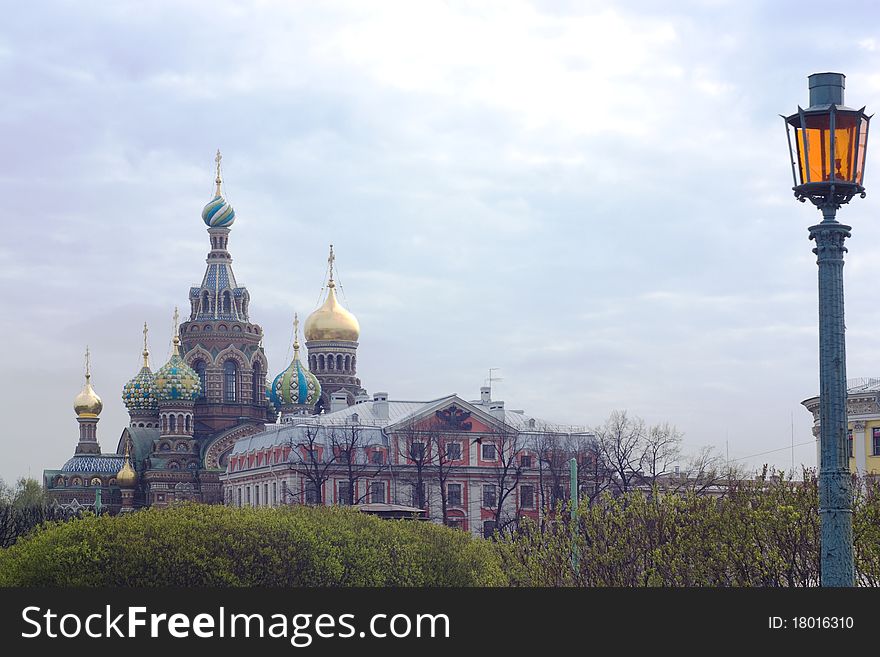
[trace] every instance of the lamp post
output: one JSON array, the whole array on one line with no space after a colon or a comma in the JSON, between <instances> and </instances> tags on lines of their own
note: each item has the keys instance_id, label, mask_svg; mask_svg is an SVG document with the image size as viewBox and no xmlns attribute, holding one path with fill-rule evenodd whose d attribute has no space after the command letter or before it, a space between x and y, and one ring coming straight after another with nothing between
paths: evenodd
<instances>
[{"instance_id":1,"label":"lamp post","mask_svg":"<svg viewBox=\"0 0 880 657\"><path fill-rule=\"evenodd\" d=\"M821 583L822 587L846 587L854 585L854 568L852 530L852 495L847 443L846 378L843 273L844 240L850 236L850 227L836 221L836 211L856 195L865 196L863 181L866 149L870 117L862 109L857 110L844 106L844 75L839 73L818 73L809 76L810 106L785 118L795 195L802 202L809 200L822 212L823 220L809 228L809 239L817 242L813 252L817 255L819 300L820 440L819 489Z\"/></svg>"}]
</instances>

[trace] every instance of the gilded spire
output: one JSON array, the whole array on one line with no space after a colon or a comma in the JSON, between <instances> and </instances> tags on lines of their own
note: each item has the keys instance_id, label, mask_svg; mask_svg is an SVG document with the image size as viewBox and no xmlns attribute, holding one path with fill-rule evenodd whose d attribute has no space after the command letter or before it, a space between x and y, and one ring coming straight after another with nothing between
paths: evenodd
<instances>
[{"instance_id":1,"label":"gilded spire","mask_svg":"<svg viewBox=\"0 0 880 657\"><path fill-rule=\"evenodd\" d=\"M328 259L329 269L329 275L328 288L335 288L335 284L333 276L333 270L335 261L335 257L332 244L330 244L330 251Z\"/></svg>"},{"instance_id":2,"label":"gilded spire","mask_svg":"<svg viewBox=\"0 0 880 657\"><path fill-rule=\"evenodd\" d=\"M97 417L100 413L102 409L102 402L99 396L95 392L90 383L90 352L87 346L85 356L85 381L82 390L76 397L74 401L74 409L79 417Z\"/></svg>"},{"instance_id":3,"label":"gilded spire","mask_svg":"<svg viewBox=\"0 0 880 657\"><path fill-rule=\"evenodd\" d=\"M221 165L222 156L220 150L218 149L215 157L216 167L216 177L215 181L216 185L215 196L222 196L222 190Z\"/></svg>"},{"instance_id":4,"label":"gilded spire","mask_svg":"<svg viewBox=\"0 0 880 657\"><path fill-rule=\"evenodd\" d=\"M298 330L299 324L298 315L299 314L295 313L294 322L294 340L293 345L295 356L295 358L298 353L299 348L298 335Z\"/></svg>"},{"instance_id":5,"label":"gilded spire","mask_svg":"<svg viewBox=\"0 0 880 657\"><path fill-rule=\"evenodd\" d=\"M149 368L148 357L149 357L149 353L147 345L147 335L148 331L147 324L145 321L143 331L144 340L143 359L143 367Z\"/></svg>"}]
</instances>

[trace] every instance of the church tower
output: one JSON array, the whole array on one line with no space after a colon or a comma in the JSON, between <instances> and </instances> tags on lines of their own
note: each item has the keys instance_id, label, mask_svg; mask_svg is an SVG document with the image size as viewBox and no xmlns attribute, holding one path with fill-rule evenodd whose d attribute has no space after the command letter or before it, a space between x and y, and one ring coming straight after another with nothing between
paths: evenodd
<instances>
[{"instance_id":1,"label":"church tower","mask_svg":"<svg viewBox=\"0 0 880 657\"><path fill-rule=\"evenodd\" d=\"M191 307L189 319L181 324L179 334L184 362L196 372L200 382L200 393L195 401L193 435L200 442L207 468L225 469L226 442L230 450L234 443L233 436L225 436L223 443L212 450L208 449L211 443L245 424L256 430L273 417L265 394L267 363L262 346L262 328L249 320L249 294L246 288L237 284L232 268L232 257L227 248L231 227L236 217L235 211L224 197L220 166L221 156L218 150L216 158L215 195L204 208L201 216L206 225L211 247L206 260L207 266L201 285L191 288L189 296Z\"/></svg>"},{"instance_id":2,"label":"church tower","mask_svg":"<svg viewBox=\"0 0 880 657\"><path fill-rule=\"evenodd\" d=\"M344 393L348 407L353 405L358 394L362 391L360 380L356 375L358 341L360 330L358 319L338 302L334 277L334 269L335 257L332 244L330 245L328 290L324 303L307 318L304 328L309 367L320 383L322 393L317 410L332 411L331 396L335 393Z\"/></svg>"}]
</instances>

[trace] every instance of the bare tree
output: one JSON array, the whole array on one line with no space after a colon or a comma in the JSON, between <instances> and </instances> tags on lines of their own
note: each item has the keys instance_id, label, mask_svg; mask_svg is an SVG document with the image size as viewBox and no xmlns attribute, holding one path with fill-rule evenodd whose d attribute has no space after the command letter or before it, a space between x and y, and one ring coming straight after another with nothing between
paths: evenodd
<instances>
[{"instance_id":1,"label":"bare tree","mask_svg":"<svg viewBox=\"0 0 880 657\"><path fill-rule=\"evenodd\" d=\"M367 498L369 491L365 490L364 494L358 495L358 484L360 480L373 478L383 471L387 466L384 460L380 463L371 463L367 455L367 449L370 445L368 440L369 430L355 423L330 427L330 441L337 466L336 470L341 470L347 482L346 500L339 500L343 504L352 505L361 503Z\"/></svg>"},{"instance_id":2,"label":"bare tree","mask_svg":"<svg viewBox=\"0 0 880 657\"><path fill-rule=\"evenodd\" d=\"M628 416L627 411L614 410L604 424L595 429L597 441L598 453L603 462L603 467L610 476L610 485L619 493L626 493L638 482L644 450L645 425L642 419Z\"/></svg>"},{"instance_id":3,"label":"bare tree","mask_svg":"<svg viewBox=\"0 0 880 657\"><path fill-rule=\"evenodd\" d=\"M496 531L502 532L517 520L516 515L508 513L504 506L510 496L515 494L522 475L522 470L519 459L524 446L524 436L510 426L502 425L492 430L482 439L481 448L487 444L494 445L495 449L495 462L492 480L495 487L495 503L493 507L493 515Z\"/></svg>"},{"instance_id":4,"label":"bare tree","mask_svg":"<svg viewBox=\"0 0 880 657\"><path fill-rule=\"evenodd\" d=\"M426 430L419 426L413 421L400 428L397 434L398 450L402 451L404 458L404 469L401 477L411 485L411 504L415 507L426 509L428 504L428 497L427 484L432 474L431 470L436 458L438 432Z\"/></svg>"},{"instance_id":5,"label":"bare tree","mask_svg":"<svg viewBox=\"0 0 880 657\"><path fill-rule=\"evenodd\" d=\"M640 461L640 470L645 481L652 486L657 483L659 478L670 473L674 464L680 460L682 435L675 426L668 423L652 425L643 436L642 454Z\"/></svg>"},{"instance_id":6,"label":"bare tree","mask_svg":"<svg viewBox=\"0 0 880 657\"><path fill-rule=\"evenodd\" d=\"M290 501L311 504L324 504L323 484L329 479L332 467L336 460L336 456L328 443L325 430L319 424L303 423L292 428L293 433L286 443L290 450L289 464L291 469L301 475L304 479L306 484L305 499L300 498L298 492L287 490Z\"/></svg>"}]
</instances>

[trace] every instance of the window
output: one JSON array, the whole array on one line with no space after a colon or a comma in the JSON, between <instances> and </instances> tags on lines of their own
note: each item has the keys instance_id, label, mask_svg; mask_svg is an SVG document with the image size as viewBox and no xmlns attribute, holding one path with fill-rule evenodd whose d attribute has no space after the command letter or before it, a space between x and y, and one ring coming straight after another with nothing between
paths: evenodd
<instances>
[{"instance_id":1,"label":"window","mask_svg":"<svg viewBox=\"0 0 880 657\"><path fill-rule=\"evenodd\" d=\"M384 464L384 452L380 450L375 450L371 452L371 463L378 465Z\"/></svg>"},{"instance_id":2,"label":"window","mask_svg":"<svg viewBox=\"0 0 880 657\"><path fill-rule=\"evenodd\" d=\"M848 458L853 458L853 435L852 430L848 430L847 434L848 454Z\"/></svg>"},{"instance_id":3,"label":"window","mask_svg":"<svg viewBox=\"0 0 880 657\"><path fill-rule=\"evenodd\" d=\"M520 466L524 469L532 467L532 459L531 455L522 455L520 458Z\"/></svg>"},{"instance_id":4,"label":"window","mask_svg":"<svg viewBox=\"0 0 880 657\"><path fill-rule=\"evenodd\" d=\"M880 428L874 428L872 431L872 444L873 449L872 454L875 456L880 456Z\"/></svg>"},{"instance_id":5,"label":"window","mask_svg":"<svg viewBox=\"0 0 880 657\"><path fill-rule=\"evenodd\" d=\"M316 462L319 460L317 450L311 449L306 449L306 459L310 462Z\"/></svg>"},{"instance_id":6,"label":"window","mask_svg":"<svg viewBox=\"0 0 880 657\"><path fill-rule=\"evenodd\" d=\"M534 508L534 487L530 485L524 485L520 487L520 507L522 508L529 509Z\"/></svg>"},{"instance_id":7,"label":"window","mask_svg":"<svg viewBox=\"0 0 880 657\"><path fill-rule=\"evenodd\" d=\"M452 460L452 461L461 459L461 442L448 442L445 446L446 452L446 456L447 460Z\"/></svg>"},{"instance_id":8,"label":"window","mask_svg":"<svg viewBox=\"0 0 880 657\"><path fill-rule=\"evenodd\" d=\"M246 504L249 505L251 504L251 491L250 486L246 486Z\"/></svg>"},{"instance_id":9,"label":"window","mask_svg":"<svg viewBox=\"0 0 880 657\"><path fill-rule=\"evenodd\" d=\"M193 368L199 376L200 384L200 390L199 397L202 398L206 396L207 385L206 384L206 364L203 360L198 360L193 364Z\"/></svg>"},{"instance_id":10,"label":"window","mask_svg":"<svg viewBox=\"0 0 880 657\"><path fill-rule=\"evenodd\" d=\"M483 485L483 508L495 508L497 500L496 493L496 486L492 484Z\"/></svg>"},{"instance_id":11,"label":"window","mask_svg":"<svg viewBox=\"0 0 880 657\"><path fill-rule=\"evenodd\" d=\"M269 487L268 483L264 483L264 504L269 505Z\"/></svg>"},{"instance_id":12,"label":"window","mask_svg":"<svg viewBox=\"0 0 880 657\"><path fill-rule=\"evenodd\" d=\"M351 457L350 451L345 449L341 449L338 454L338 459L340 463L345 464L349 464L351 460L350 455Z\"/></svg>"},{"instance_id":13,"label":"window","mask_svg":"<svg viewBox=\"0 0 880 657\"><path fill-rule=\"evenodd\" d=\"M273 494L273 506L278 504L277 487L277 482L273 482L272 486Z\"/></svg>"},{"instance_id":14,"label":"window","mask_svg":"<svg viewBox=\"0 0 880 657\"><path fill-rule=\"evenodd\" d=\"M308 504L320 504L320 491L313 481L307 480L305 483L305 502Z\"/></svg>"},{"instance_id":15,"label":"window","mask_svg":"<svg viewBox=\"0 0 880 657\"><path fill-rule=\"evenodd\" d=\"M410 446L410 458L414 461L422 461L425 456L425 444L422 442L412 442Z\"/></svg>"},{"instance_id":16,"label":"window","mask_svg":"<svg viewBox=\"0 0 880 657\"><path fill-rule=\"evenodd\" d=\"M253 365L252 376L252 403L257 404L262 402L264 396L262 392L263 387L261 383L261 377L262 375L260 362Z\"/></svg>"},{"instance_id":17,"label":"window","mask_svg":"<svg viewBox=\"0 0 880 657\"><path fill-rule=\"evenodd\" d=\"M491 520L483 522L483 537L487 539L492 538L495 532L496 528L496 522Z\"/></svg>"},{"instance_id":18,"label":"window","mask_svg":"<svg viewBox=\"0 0 880 657\"><path fill-rule=\"evenodd\" d=\"M339 504L348 505L351 503L351 483L348 481L339 481L337 489L338 493L337 496Z\"/></svg>"},{"instance_id":19,"label":"window","mask_svg":"<svg viewBox=\"0 0 880 657\"><path fill-rule=\"evenodd\" d=\"M482 446L482 460L492 461L496 459L496 447L494 443L483 443Z\"/></svg>"},{"instance_id":20,"label":"window","mask_svg":"<svg viewBox=\"0 0 880 657\"><path fill-rule=\"evenodd\" d=\"M370 503L385 503L385 487L384 482L377 481L375 482L371 482L370 487Z\"/></svg>"},{"instance_id":21,"label":"window","mask_svg":"<svg viewBox=\"0 0 880 657\"><path fill-rule=\"evenodd\" d=\"M462 530L463 528L463 521L460 519L449 519L447 522L447 526L451 528Z\"/></svg>"},{"instance_id":22,"label":"window","mask_svg":"<svg viewBox=\"0 0 880 657\"><path fill-rule=\"evenodd\" d=\"M172 433L176 433L177 422L176 421L176 416L174 415L170 415L170 432Z\"/></svg>"},{"instance_id":23,"label":"window","mask_svg":"<svg viewBox=\"0 0 880 657\"><path fill-rule=\"evenodd\" d=\"M224 365L224 400L227 402L233 402L237 401L237 364L232 360L227 360Z\"/></svg>"},{"instance_id":24,"label":"window","mask_svg":"<svg viewBox=\"0 0 880 657\"><path fill-rule=\"evenodd\" d=\"M255 503L254 501L255 506L259 506L260 504L260 491L259 484L254 485L254 497Z\"/></svg>"},{"instance_id":25,"label":"window","mask_svg":"<svg viewBox=\"0 0 880 657\"><path fill-rule=\"evenodd\" d=\"M454 506L458 507L462 506L462 484L451 484L447 484L447 502L449 506Z\"/></svg>"},{"instance_id":26,"label":"window","mask_svg":"<svg viewBox=\"0 0 880 657\"><path fill-rule=\"evenodd\" d=\"M237 491L237 496L238 506L241 507L242 505L242 489L239 487Z\"/></svg>"}]
</instances>

